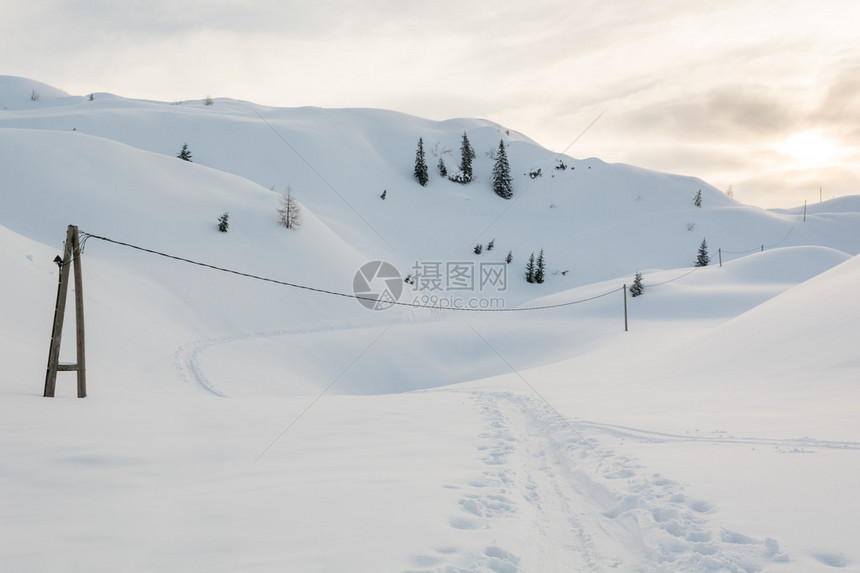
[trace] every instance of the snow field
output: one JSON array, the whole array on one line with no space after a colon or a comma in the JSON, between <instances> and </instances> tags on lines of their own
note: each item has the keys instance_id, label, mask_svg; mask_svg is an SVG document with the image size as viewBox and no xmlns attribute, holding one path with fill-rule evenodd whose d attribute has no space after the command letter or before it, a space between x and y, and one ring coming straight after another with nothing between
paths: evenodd
<instances>
[{"instance_id":1,"label":"snow field","mask_svg":"<svg viewBox=\"0 0 860 573\"><path fill-rule=\"evenodd\" d=\"M24 79L0 77L0 333L0 507L0 562L14 571L334 571L800 571L857 570L858 463L856 305L849 296L860 272L859 202L849 197L809 207L805 223L798 210L770 212L738 204L701 181L591 160L564 159L574 169L552 170L554 155L517 133L479 119L432 122L379 110L270 109L230 100L176 106L97 93L93 102ZM349 293L355 271L368 260L391 260L405 276L416 261L488 262L515 252L503 298L508 309L608 297L536 312L455 313L400 307L373 313L352 300L262 283L89 238L83 257L90 396L76 400L72 375L60 373L56 400L40 398L58 272L52 261L70 222L91 233L265 277ZM434 175L439 154L454 168L459 138L466 129L476 149L477 182L463 188ZM489 191L487 149L506 139L515 177L515 201L503 202ZM305 226L296 233L277 227L277 193L289 182L305 208ZM528 253L544 247L551 265L546 285L528 285L518 277ZM701 238L725 251L723 268L689 269ZM415 142L423 135L432 181L424 190L410 179ZM644 274L646 294L628 301L630 331L623 332L622 285L638 270ZM173 157L185 140L195 157L193 165ZM494 238L496 249L477 258L470 248ZM217 233L216 218L230 210L230 233ZM62 359L73 356L74 338L66 334ZM699 187L705 197L701 210L690 203ZM29 101L30 84L41 92L39 104ZM523 174L539 166L544 175L534 180Z\"/></svg>"}]
</instances>

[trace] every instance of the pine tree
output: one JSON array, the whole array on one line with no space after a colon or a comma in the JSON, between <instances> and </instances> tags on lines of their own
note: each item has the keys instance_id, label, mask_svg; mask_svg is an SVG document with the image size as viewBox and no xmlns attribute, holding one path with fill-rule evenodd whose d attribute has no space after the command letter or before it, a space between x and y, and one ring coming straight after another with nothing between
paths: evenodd
<instances>
[{"instance_id":1,"label":"pine tree","mask_svg":"<svg viewBox=\"0 0 860 573\"><path fill-rule=\"evenodd\" d=\"M694 198L694 205L700 208L701 208L702 204L702 192L700 188Z\"/></svg>"},{"instance_id":2,"label":"pine tree","mask_svg":"<svg viewBox=\"0 0 860 573\"><path fill-rule=\"evenodd\" d=\"M527 263L526 268L525 278L528 283L535 283L535 262L534 253L532 252Z\"/></svg>"},{"instance_id":3,"label":"pine tree","mask_svg":"<svg viewBox=\"0 0 860 573\"><path fill-rule=\"evenodd\" d=\"M474 248L474 253L477 254L481 254L483 250L483 245L481 244L476 244L476 246Z\"/></svg>"},{"instance_id":4,"label":"pine tree","mask_svg":"<svg viewBox=\"0 0 860 573\"><path fill-rule=\"evenodd\" d=\"M543 249L541 249L538 257L535 264L534 278L534 282L541 284L544 282L545 272L545 266Z\"/></svg>"},{"instance_id":5,"label":"pine tree","mask_svg":"<svg viewBox=\"0 0 860 573\"><path fill-rule=\"evenodd\" d=\"M506 264L510 264L511 263L513 259L512 255L512 251L509 251L505 259Z\"/></svg>"},{"instance_id":6,"label":"pine tree","mask_svg":"<svg viewBox=\"0 0 860 573\"><path fill-rule=\"evenodd\" d=\"M228 220L229 218L229 212L225 212L219 217L218 222L218 230L222 232L228 232L229 224Z\"/></svg>"},{"instance_id":7,"label":"pine tree","mask_svg":"<svg viewBox=\"0 0 860 573\"><path fill-rule=\"evenodd\" d=\"M642 283L642 276L641 272L636 272L634 278L633 282L628 289L632 297L636 297L641 295L644 291L644 286Z\"/></svg>"},{"instance_id":8,"label":"pine tree","mask_svg":"<svg viewBox=\"0 0 860 573\"><path fill-rule=\"evenodd\" d=\"M386 199L387 194L387 190L386 188L380 196L381 199L384 200Z\"/></svg>"},{"instance_id":9,"label":"pine tree","mask_svg":"<svg viewBox=\"0 0 860 573\"><path fill-rule=\"evenodd\" d=\"M437 165L439 172L440 176L445 177L447 177L447 169L444 162L443 158L440 157L439 161Z\"/></svg>"},{"instance_id":10,"label":"pine tree","mask_svg":"<svg viewBox=\"0 0 860 573\"><path fill-rule=\"evenodd\" d=\"M277 210L280 222L288 229L297 229L301 227L302 211L300 204L293 198L291 187L288 186L286 192L281 195L279 208Z\"/></svg>"},{"instance_id":11,"label":"pine tree","mask_svg":"<svg viewBox=\"0 0 860 573\"><path fill-rule=\"evenodd\" d=\"M504 141L500 140L499 147L492 175L493 179L493 189L497 195L505 199L509 199L513 196L512 185L512 179L510 173L510 168L505 149Z\"/></svg>"},{"instance_id":12,"label":"pine tree","mask_svg":"<svg viewBox=\"0 0 860 573\"><path fill-rule=\"evenodd\" d=\"M423 147L423 138L419 138L418 147L416 153L414 172L413 174L421 186L426 186L429 180L428 169L425 160L425 153Z\"/></svg>"},{"instance_id":13,"label":"pine tree","mask_svg":"<svg viewBox=\"0 0 860 573\"><path fill-rule=\"evenodd\" d=\"M176 156L179 158L186 161L191 162L192 155L188 147L187 143L184 143L179 154Z\"/></svg>"},{"instance_id":14,"label":"pine tree","mask_svg":"<svg viewBox=\"0 0 860 573\"><path fill-rule=\"evenodd\" d=\"M487 250L489 251L493 250L494 246L494 239L493 239L489 241L487 245Z\"/></svg>"},{"instance_id":15,"label":"pine tree","mask_svg":"<svg viewBox=\"0 0 860 573\"><path fill-rule=\"evenodd\" d=\"M710 259L708 253L708 249L707 244L705 238L699 246L697 258L694 267L704 267L709 265Z\"/></svg>"},{"instance_id":16,"label":"pine tree","mask_svg":"<svg viewBox=\"0 0 860 573\"><path fill-rule=\"evenodd\" d=\"M470 143L466 133L464 132L461 143L461 160L459 168L459 173L448 179L464 184L471 182L473 177L472 160L476 157L475 152Z\"/></svg>"}]
</instances>

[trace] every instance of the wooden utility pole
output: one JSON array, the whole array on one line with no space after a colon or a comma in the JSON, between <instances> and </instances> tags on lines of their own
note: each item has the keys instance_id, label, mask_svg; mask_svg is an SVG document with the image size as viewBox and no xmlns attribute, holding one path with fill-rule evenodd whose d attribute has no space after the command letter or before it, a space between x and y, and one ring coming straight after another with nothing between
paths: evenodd
<instances>
[{"instance_id":1,"label":"wooden utility pole","mask_svg":"<svg viewBox=\"0 0 860 573\"><path fill-rule=\"evenodd\" d=\"M82 275L79 232L77 226L69 225L65 245L64 255L62 259L55 259L59 267L59 281L48 361L44 392L44 397L55 397L57 371L77 371L77 394L79 398L84 398L86 393L85 341L84 332L84 317L82 283ZM75 312L76 326L76 340L77 362L73 364L59 364L59 357L69 279L70 265L74 265Z\"/></svg>"},{"instance_id":2,"label":"wooden utility pole","mask_svg":"<svg viewBox=\"0 0 860 573\"><path fill-rule=\"evenodd\" d=\"M628 324L627 301L627 288L626 283L623 284L624 308L625 333L628 332Z\"/></svg>"}]
</instances>

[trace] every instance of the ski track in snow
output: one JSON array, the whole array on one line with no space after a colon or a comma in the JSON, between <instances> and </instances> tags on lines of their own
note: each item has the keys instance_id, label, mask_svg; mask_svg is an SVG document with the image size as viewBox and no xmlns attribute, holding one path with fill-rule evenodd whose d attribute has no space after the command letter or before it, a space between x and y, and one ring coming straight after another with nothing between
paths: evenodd
<instances>
[{"instance_id":1,"label":"ski track in snow","mask_svg":"<svg viewBox=\"0 0 860 573\"><path fill-rule=\"evenodd\" d=\"M790 561L774 538L756 539L720 526L713 517L717 513L711 503L691 497L682 485L660 474L649 474L632 459L600 446L595 434L623 435L649 440L670 441L688 438L592 422L576 424L580 436L545 403L528 396L509 392L473 392L473 399L488 428L479 437L478 453L487 469L464 486L445 486L464 490L457 509L452 509L448 524L456 530L505 529L505 520L516 519L526 526L530 537L520 538L516 547L487 546L483 552L471 555L463 570L505 572L552 570L562 565L567 571L760 571L766 564ZM444 554L437 549L430 555L414 555L412 563L438 566L424 571L459 571L464 555ZM814 440L758 440L743 438L741 443L792 444L855 448L858 444L825 442ZM702 440L737 444L738 438Z\"/></svg>"},{"instance_id":2,"label":"ski track in snow","mask_svg":"<svg viewBox=\"0 0 860 573\"><path fill-rule=\"evenodd\" d=\"M808 437L781 439L711 435L672 434L592 421L574 421L575 430L548 405L532 397L511 392L469 392L487 429L479 435L478 455L487 468L462 486L445 486L464 490L456 508L452 508L448 523L452 529L467 535L470 530L504 529L504 521L514 519L525 524L530 536L513 548L494 543L468 556L452 545L439 546L410 559L422 572L486 571L500 573L550 569L561 564L573 571L760 571L766 564L790 561L773 538L756 539L713 523L714 506L687 494L684 486L660 474L648 474L635 460L599 445L598 436L612 436L645 443L708 443L768 445L787 453L815 451L808 448L860 449L860 443L819 440ZM177 348L173 357L180 378L215 396L226 397L206 376L200 363L201 353L212 346L259 337L267 338L333 330L326 327L301 330L284 330L242 333L194 341ZM531 551L525 556L516 553L522 549Z\"/></svg>"},{"instance_id":3,"label":"ski track in snow","mask_svg":"<svg viewBox=\"0 0 860 573\"><path fill-rule=\"evenodd\" d=\"M336 328L332 326L302 329L290 329L270 331L241 332L225 336L208 338L191 341L178 347L174 353L174 366L180 379L187 384L191 383L197 385L206 392L219 397L229 397L225 393L218 389L206 376L200 363L200 357L202 352L214 346L256 338L270 338L332 331L336 330L341 331L365 328L375 328L380 325L356 324L341 325Z\"/></svg>"},{"instance_id":4,"label":"ski track in snow","mask_svg":"<svg viewBox=\"0 0 860 573\"><path fill-rule=\"evenodd\" d=\"M727 435L723 436L719 435L710 436L704 435L675 434L649 431L625 426L577 420L575 425L581 429L592 429L602 433L646 443L694 442L700 443L740 444L771 446L790 453L814 453L804 448L816 448L860 450L860 442L821 440L809 437L791 438L785 439L748 437Z\"/></svg>"}]
</instances>

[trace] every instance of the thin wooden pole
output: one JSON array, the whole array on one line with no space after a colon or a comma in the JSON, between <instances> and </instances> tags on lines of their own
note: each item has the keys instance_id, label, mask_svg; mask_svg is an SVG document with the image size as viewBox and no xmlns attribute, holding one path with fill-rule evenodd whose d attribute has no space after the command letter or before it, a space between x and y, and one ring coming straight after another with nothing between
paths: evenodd
<instances>
[{"instance_id":1,"label":"thin wooden pole","mask_svg":"<svg viewBox=\"0 0 860 573\"><path fill-rule=\"evenodd\" d=\"M806 222L807 206L807 201L805 200L804 204L803 217L803 221Z\"/></svg>"},{"instance_id":2,"label":"thin wooden pole","mask_svg":"<svg viewBox=\"0 0 860 573\"><path fill-rule=\"evenodd\" d=\"M718 249L719 262L719 266L722 267L722 263L721 248Z\"/></svg>"},{"instance_id":3,"label":"thin wooden pole","mask_svg":"<svg viewBox=\"0 0 860 573\"><path fill-rule=\"evenodd\" d=\"M626 283L623 285L624 309L625 332L628 332L628 323L627 300L627 288Z\"/></svg>"},{"instance_id":4,"label":"thin wooden pole","mask_svg":"<svg viewBox=\"0 0 860 573\"><path fill-rule=\"evenodd\" d=\"M82 285L82 271L80 263L80 246L78 230L76 226L70 225L68 229L63 258L58 262L59 268L58 290L49 353L44 392L44 397L54 397L55 393L57 372L73 370L77 371L78 397L86 397L86 389L83 300ZM59 357L61 344L66 302L68 292L70 264L75 266L76 341L77 359L77 365L59 365Z\"/></svg>"},{"instance_id":5,"label":"thin wooden pole","mask_svg":"<svg viewBox=\"0 0 860 573\"><path fill-rule=\"evenodd\" d=\"M82 398L86 397L86 372L84 319L82 266L81 265L80 241L77 227L73 225L73 253L75 294L76 340L77 378L77 392L78 398Z\"/></svg>"}]
</instances>

